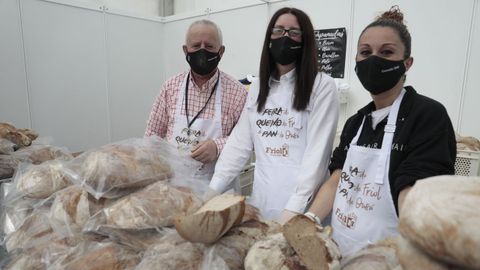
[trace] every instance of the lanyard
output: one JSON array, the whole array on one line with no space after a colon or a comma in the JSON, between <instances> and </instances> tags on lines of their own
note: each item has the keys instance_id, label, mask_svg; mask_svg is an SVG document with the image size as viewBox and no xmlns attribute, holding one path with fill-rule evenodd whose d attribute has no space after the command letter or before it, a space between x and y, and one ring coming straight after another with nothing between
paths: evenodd
<instances>
[{"instance_id":1,"label":"lanyard","mask_svg":"<svg viewBox=\"0 0 480 270\"><path fill-rule=\"evenodd\" d=\"M221 74L219 74L216 82L212 90L208 99L205 104L202 108L195 116L190 123L190 120L189 122L188 109L188 90L189 86L190 72L187 77L187 80L185 92L185 113L187 120L187 125L189 129L191 126L202 112L204 111L217 87L219 81L220 75Z\"/></svg>"}]
</instances>

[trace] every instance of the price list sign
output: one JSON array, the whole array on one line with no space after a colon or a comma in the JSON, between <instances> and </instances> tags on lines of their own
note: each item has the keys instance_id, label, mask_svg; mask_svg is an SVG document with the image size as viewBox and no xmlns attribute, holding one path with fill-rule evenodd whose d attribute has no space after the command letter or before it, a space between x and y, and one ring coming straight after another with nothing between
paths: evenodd
<instances>
[{"instance_id":1,"label":"price list sign","mask_svg":"<svg viewBox=\"0 0 480 270\"><path fill-rule=\"evenodd\" d=\"M334 78L344 78L345 63L346 47L346 28L336 28L330 29L315 30L315 39L317 43L318 53L318 57L319 65L322 71Z\"/></svg>"}]
</instances>

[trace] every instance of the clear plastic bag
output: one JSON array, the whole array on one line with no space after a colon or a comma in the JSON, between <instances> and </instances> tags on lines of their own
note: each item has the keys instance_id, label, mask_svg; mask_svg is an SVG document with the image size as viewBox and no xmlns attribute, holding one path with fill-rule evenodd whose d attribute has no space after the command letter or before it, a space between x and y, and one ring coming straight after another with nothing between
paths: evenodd
<instances>
[{"instance_id":1,"label":"clear plastic bag","mask_svg":"<svg viewBox=\"0 0 480 270\"><path fill-rule=\"evenodd\" d=\"M49 200L51 203L49 214L49 221L56 232L60 232L67 235L71 235L81 233L85 224L91 216L100 211L108 201L104 199L97 200L87 192L80 186L73 185L66 188L55 193Z\"/></svg>"},{"instance_id":2,"label":"clear plastic bag","mask_svg":"<svg viewBox=\"0 0 480 270\"><path fill-rule=\"evenodd\" d=\"M18 161L26 162L34 164L39 164L49 160L53 160L55 159L67 161L72 159L74 157L70 153L68 149L64 147L59 147L48 144L39 144L35 143L28 147L23 148L16 151L11 155Z\"/></svg>"},{"instance_id":3,"label":"clear plastic bag","mask_svg":"<svg viewBox=\"0 0 480 270\"><path fill-rule=\"evenodd\" d=\"M0 138L0 154L10 154L16 150L16 145L10 141L6 139L2 138Z\"/></svg>"},{"instance_id":4,"label":"clear plastic bag","mask_svg":"<svg viewBox=\"0 0 480 270\"><path fill-rule=\"evenodd\" d=\"M86 190L98 199L102 197L109 198L117 198L132 192L136 189L144 187L154 182L168 179L173 175L171 163L177 162L170 157L170 144L167 142L157 137L152 137L148 138L134 138L106 145L99 148L82 153L72 161L70 167L72 171L74 180L78 184L84 186Z\"/></svg>"},{"instance_id":5,"label":"clear plastic bag","mask_svg":"<svg viewBox=\"0 0 480 270\"><path fill-rule=\"evenodd\" d=\"M134 269L141 260L141 254L138 253L124 246L109 242L110 243L99 243L90 245L88 248L84 248L82 252L77 252L65 260L62 266L50 267L50 269L79 270L114 270L121 269L125 270Z\"/></svg>"},{"instance_id":6,"label":"clear plastic bag","mask_svg":"<svg viewBox=\"0 0 480 270\"><path fill-rule=\"evenodd\" d=\"M199 270L203 260L205 248L204 244L192 243L186 241L178 235L176 231L172 231L164 236L159 242L151 246L145 253L141 261L135 270L175 270L179 269L186 270Z\"/></svg>"},{"instance_id":7,"label":"clear plastic bag","mask_svg":"<svg viewBox=\"0 0 480 270\"><path fill-rule=\"evenodd\" d=\"M21 163L18 167L14 178L14 182L17 190L21 196L34 199L44 199L49 197L55 192L64 188L72 184L72 180L69 178L69 174L65 170L65 162L60 160L50 160L37 165Z\"/></svg>"},{"instance_id":8,"label":"clear plastic bag","mask_svg":"<svg viewBox=\"0 0 480 270\"><path fill-rule=\"evenodd\" d=\"M202 201L186 187L174 187L165 182L157 182L141 190L121 198L99 212L88 221L84 229L86 231L99 231L103 227L119 229L146 229L159 228L173 225L173 216L180 214L191 214L201 207Z\"/></svg>"}]
</instances>

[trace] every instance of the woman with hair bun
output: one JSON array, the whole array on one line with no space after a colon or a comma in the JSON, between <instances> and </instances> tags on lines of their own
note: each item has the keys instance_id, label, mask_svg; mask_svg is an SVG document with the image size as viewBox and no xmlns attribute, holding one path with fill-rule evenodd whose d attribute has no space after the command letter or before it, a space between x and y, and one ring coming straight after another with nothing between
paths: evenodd
<instances>
[{"instance_id":1,"label":"woman with hair bun","mask_svg":"<svg viewBox=\"0 0 480 270\"><path fill-rule=\"evenodd\" d=\"M366 27L361 34L357 45L356 64L355 71L364 88L369 91L373 100L346 121L341 136L340 144L334 151L329 167L332 174L318 192L312 205L305 215L318 223L330 213L332 218L333 238L338 243L344 257L347 257L368 244L398 234L398 217L401 213L403 200L409 190L417 180L437 175L453 174L456 154L455 134L447 112L443 105L436 101L417 93L412 86L404 86L407 71L411 68L413 61L411 54L411 37L407 28L404 24L402 12L395 6Z\"/></svg>"}]
</instances>

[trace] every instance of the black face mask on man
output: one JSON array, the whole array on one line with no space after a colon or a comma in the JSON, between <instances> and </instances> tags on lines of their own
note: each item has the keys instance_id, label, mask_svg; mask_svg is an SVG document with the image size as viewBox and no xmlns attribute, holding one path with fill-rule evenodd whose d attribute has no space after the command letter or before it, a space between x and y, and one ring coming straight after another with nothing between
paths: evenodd
<instances>
[{"instance_id":1,"label":"black face mask on man","mask_svg":"<svg viewBox=\"0 0 480 270\"><path fill-rule=\"evenodd\" d=\"M296 61L299 56L302 52L302 46L301 42L298 42L293 40L287 36L283 36L283 37L275 39L271 39L269 46L270 53L276 63L283 65L287 65L292 63Z\"/></svg>"},{"instance_id":2,"label":"black face mask on man","mask_svg":"<svg viewBox=\"0 0 480 270\"><path fill-rule=\"evenodd\" d=\"M220 53L211 52L205 49L201 49L193 52L188 52L186 56L186 60L189 64L192 70L196 73L200 75L206 75L212 72L217 66L221 58Z\"/></svg>"},{"instance_id":3,"label":"black face mask on man","mask_svg":"<svg viewBox=\"0 0 480 270\"><path fill-rule=\"evenodd\" d=\"M406 68L403 60L395 61L390 60L374 55L372 55L365 59L357 62L356 63L355 71L361 83L371 94L376 95L392 89L398 82L406 72Z\"/></svg>"}]
</instances>

